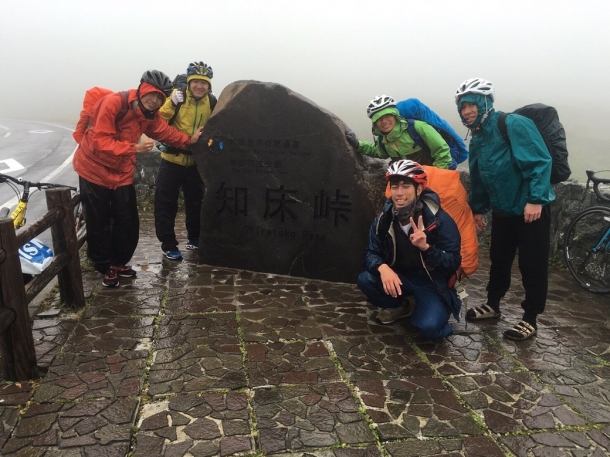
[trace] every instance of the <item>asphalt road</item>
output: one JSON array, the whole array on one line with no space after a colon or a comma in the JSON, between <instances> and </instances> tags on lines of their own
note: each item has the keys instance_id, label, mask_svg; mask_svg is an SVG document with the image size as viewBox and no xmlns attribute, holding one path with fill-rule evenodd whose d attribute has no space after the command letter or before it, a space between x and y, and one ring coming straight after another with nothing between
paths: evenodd
<instances>
[{"instance_id":1,"label":"asphalt road","mask_svg":"<svg viewBox=\"0 0 610 457\"><path fill-rule=\"evenodd\" d=\"M49 182L78 187L78 178L72 167L72 157L76 144L72 137L73 126L34 121L0 119L0 172L31 181ZM46 211L46 199L43 192L36 192L31 194L26 217L27 224L33 222L42 216ZM14 208L18 200L12 189L6 184L0 184L0 207ZM51 246L51 232L47 231L39 237L45 243Z\"/></svg>"}]
</instances>

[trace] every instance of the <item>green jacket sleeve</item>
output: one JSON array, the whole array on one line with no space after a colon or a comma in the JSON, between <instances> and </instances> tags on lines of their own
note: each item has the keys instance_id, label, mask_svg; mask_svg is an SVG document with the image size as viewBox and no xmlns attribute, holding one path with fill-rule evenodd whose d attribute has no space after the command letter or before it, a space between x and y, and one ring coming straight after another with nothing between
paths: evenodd
<instances>
[{"instance_id":1,"label":"green jacket sleeve","mask_svg":"<svg viewBox=\"0 0 610 457\"><path fill-rule=\"evenodd\" d=\"M389 156L385 150L380 147L377 139L375 143L363 141L359 141L359 146L357 150L360 153L367 156L384 159L388 158Z\"/></svg>"},{"instance_id":2,"label":"green jacket sleeve","mask_svg":"<svg viewBox=\"0 0 610 457\"><path fill-rule=\"evenodd\" d=\"M415 120L414 125L416 130L420 135L422 139L429 149L433 160L433 165L439 168L448 169L452 162L450 153L450 149L446 142L438 132L430 125L424 122Z\"/></svg>"}]
</instances>

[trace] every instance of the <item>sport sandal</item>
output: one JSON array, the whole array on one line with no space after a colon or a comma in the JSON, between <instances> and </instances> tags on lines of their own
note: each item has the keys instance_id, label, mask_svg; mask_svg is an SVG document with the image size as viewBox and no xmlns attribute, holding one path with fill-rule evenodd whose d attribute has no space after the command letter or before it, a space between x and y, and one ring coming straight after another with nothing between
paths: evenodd
<instances>
[{"instance_id":1,"label":"sport sandal","mask_svg":"<svg viewBox=\"0 0 610 457\"><path fill-rule=\"evenodd\" d=\"M491 307L487 304L477 307L469 309L466 314L466 320L479 320L495 318L500 317L501 313L499 311L497 312Z\"/></svg>"},{"instance_id":2,"label":"sport sandal","mask_svg":"<svg viewBox=\"0 0 610 457\"><path fill-rule=\"evenodd\" d=\"M522 341L527 339L535 335L538 331L532 325L527 322L522 320L523 321L518 322L514 327L504 332L504 337L508 339L518 341Z\"/></svg>"}]
</instances>

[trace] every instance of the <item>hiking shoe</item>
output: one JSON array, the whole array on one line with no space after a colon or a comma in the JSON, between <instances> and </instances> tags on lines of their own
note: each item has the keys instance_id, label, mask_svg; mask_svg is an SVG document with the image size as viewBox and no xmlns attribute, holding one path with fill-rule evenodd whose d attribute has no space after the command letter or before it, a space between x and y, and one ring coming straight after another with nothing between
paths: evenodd
<instances>
[{"instance_id":1,"label":"hiking shoe","mask_svg":"<svg viewBox=\"0 0 610 457\"><path fill-rule=\"evenodd\" d=\"M128 278L132 278L136 276L137 272L130 267L129 266L121 265L117 265L112 267L116 270L118 276L121 277Z\"/></svg>"},{"instance_id":2,"label":"hiking shoe","mask_svg":"<svg viewBox=\"0 0 610 457\"><path fill-rule=\"evenodd\" d=\"M182 259L182 255L179 249L174 249L173 250L169 250L165 251L164 252L165 257L171 260L180 260Z\"/></svg>"},{"instance_id":3,"label":"hiking shoe","mask_svg":"<svg viewBox=\"0 0 610 457\"><path fill-rule=\"evenodd\" d=\"M187 250L197 250L198 248L198 240L188 240L186 247Z\"/></svg>"},{"instance_id":4,"label":"hiking shoe","mask_svg":"<svg viewBox=\"0 0 610 457\"><path fill-rule=\"evenodd\" d=\"M522 341L534 336L537 332L536 328L527 322L522 320L523 321L518 322L514 327L504 332L504 337L508 339L518 341Z\"/></svg>"},{"instance_id":5,"label":"hiking shoe","mask_svg":"<svg viewBox=\"0 0 610 457\"><path fill-rule=\"evenodd\" d=\"M389 324L394 322L399 319L411 316L413 310L408 299L403 304L397 308L384 308L377 314L377 318L381 323L385 324Z\"/></svg>"},{"instance_id":6,"label":"hiking shoe","mask_svg":"<svg viewBox=\"0 0 610 457\"><path fill-rule=\"evenodd\" d=\"M472 308L467 310L466 315L466 320L481 320L495 318L500 317L501 313L495 310L487 304L481 305L483 306Z\"/></svg>"},{"instance_id":7,"label":"hiking shoe","mask_svg":"<svg viewBox=\"0 0 610 457\"><path fill-rule=\"evenodd\" d=\"M119 282L117 272L115 268L116 267L110 267L104 276L102 283L103 287L117 287L119 286Z\"/></svg>"}]
</instances>

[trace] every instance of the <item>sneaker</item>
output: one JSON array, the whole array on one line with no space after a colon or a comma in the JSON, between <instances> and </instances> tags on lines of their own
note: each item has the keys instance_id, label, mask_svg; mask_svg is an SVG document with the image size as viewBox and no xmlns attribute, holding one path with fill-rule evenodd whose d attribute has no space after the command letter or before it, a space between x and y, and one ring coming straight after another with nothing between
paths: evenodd
<instances>
[{"instance_id":1,"label":"sneaker","mask_svg":"<svg viewBox=\"0 0 610 457\"><path fill-rule=\"evenodd\" d=\"M197 250L198 248L198 240L188 240L186 247L187 250Z\"/></svg>"},{"instance_id":2,"label":"sneaker","mask_svg":"<svg viewBox=\"0 0 610 457\"><path fill-rule=\"evenodd\" d=\"M129 266L121 265L113 266L113 267L116 271L118 276L121 277L128 278L132 278L136 276L137 272L130 267Z\"/></svg>"},{"instance_id":3,"label":"sneaker","mask_svg":"<svg viewBox=\"0 0 610 457\"><path fill-rule=\"evenodd\" d=\"M412 308L408 299L403 304L397 308L384 308L378 313L377 318L381 323L385 324L389 324L394 322L399 319L411 316L412 312Z\"/></svg>"},{"instance_id":4,"label":"sneaker","mask_svg":"<svg viewBox=\"0 0 610 457\"><path fill-rule=\"evenodd\" d=\"M171 260L180 260L182 259L182 255L179 249L174 249L173 250L169 250L165 251L164 252L165 257Z\"/></svg>"},{"instance_id":5,"label":"sneaker","mask_svg":"<svg viewBox=\"0 0 610 457\"><path fill-rule=\"evenodd\" d=\"M102 283L103 287L117 287L119 286L119 282L117 274L115 267L110 267L104 276Z\"/></svg>"}]
</instances>

